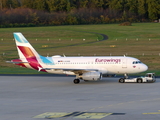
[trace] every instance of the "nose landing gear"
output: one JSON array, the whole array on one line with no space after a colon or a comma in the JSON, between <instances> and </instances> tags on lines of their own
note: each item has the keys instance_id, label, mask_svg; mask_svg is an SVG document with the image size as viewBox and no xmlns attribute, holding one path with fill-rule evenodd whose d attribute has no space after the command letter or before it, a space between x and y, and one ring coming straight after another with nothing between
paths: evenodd
<instances>
[{"instance_id":1,"label":"nose landing gear","mask_svg":"<svg viewBox=\"0 0 160 120\"><path fill-rule=\"evenodd\" d=\"M126 81L124 80L129 78L128 75L129 74L124 74L124 78L120 78L119 81L119 83L124 83Z\"/></svg>"}]
</instances>

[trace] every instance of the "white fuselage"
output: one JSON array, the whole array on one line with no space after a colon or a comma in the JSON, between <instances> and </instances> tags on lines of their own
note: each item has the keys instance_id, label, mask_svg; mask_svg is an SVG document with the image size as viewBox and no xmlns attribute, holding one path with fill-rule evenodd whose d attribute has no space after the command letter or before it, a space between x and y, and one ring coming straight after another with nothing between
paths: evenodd
<instances>
[{"instance_id":1,"label":"white fuselage","mask_svg":"<svg viewBox=\"0 0 160 120\"><path fill-rule=\"evenodd\" d=\"M84 69L95 69L102 73L103 74L131 74L143 72L147 70L148 68L145 64L141 63L138 59L132 57L120 56L107 56L109 57L103 56L99 56L95 57L50 57L50 60L51 58L53 62L52 64L43 62L43 64L41 64L43 68L58 68L56 69L47 70L47 72L51 73L62 74L66 74L75 75L75 73L71 71L65 71L61 69L79 69L77 68Z\"/></svg>"}]
</instances>

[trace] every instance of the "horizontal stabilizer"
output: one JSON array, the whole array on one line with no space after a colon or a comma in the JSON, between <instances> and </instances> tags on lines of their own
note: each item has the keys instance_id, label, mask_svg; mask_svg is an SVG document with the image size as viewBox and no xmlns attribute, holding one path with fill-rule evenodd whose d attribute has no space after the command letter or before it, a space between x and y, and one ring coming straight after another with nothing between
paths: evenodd
<instances>
[{"instance_id":1,"label":"horizontal stabilizer","mask_svg":"<svg viewBox=\"0 0 160 120\"><path fill-rule=\"evenodd\" d=\"M6 61L6 63L14 63L18 64L23 63L30 63L28 62L16 62L10 61Z\"/></svg>"}]
</instances>

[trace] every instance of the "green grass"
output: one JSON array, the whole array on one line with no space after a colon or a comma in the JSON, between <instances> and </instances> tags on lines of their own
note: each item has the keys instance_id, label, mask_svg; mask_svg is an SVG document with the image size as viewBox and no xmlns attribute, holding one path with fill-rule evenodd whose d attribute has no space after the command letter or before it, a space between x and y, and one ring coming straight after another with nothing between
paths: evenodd
<instances>
[{"instance_id":1,"label":"green grass","mask_svg":"<svg viewBox=\"0 0 160 120\"><path fill-rule=\"evenodd\" d=\"M160 66L159 62L160 54L160 31L159 33L160 23L135 23L130 26L120 26L117 24L90 25L80 25L64 26L42 27L15 28L0 28L0 74L6 74L10 73L14 74L19 73L24 73L35 74L38 72L36 71L23 68L18 68L20 67L10 64L4 62L12 59L18 58L17 52L13 38L13 32L22 32L29 41L33 46L40 54L45 56L49 55L50 56L59 54L61 55L65 54L67 56L75 56L79 55L86 56L91 56L95 55L99 56L116 55L124 55L135 57L139 59L143 62L149 66L149 71L156 72L156 74L160 75ZM101 35L95 33L101 33L108 35L109 39L105 41L95 42L95 41L103 39ZM92 34L91 32L96 32ZM89 43L94 42L96 43ZM75 45L77 46L70 46Z\"/></svg>"}]
</instances>

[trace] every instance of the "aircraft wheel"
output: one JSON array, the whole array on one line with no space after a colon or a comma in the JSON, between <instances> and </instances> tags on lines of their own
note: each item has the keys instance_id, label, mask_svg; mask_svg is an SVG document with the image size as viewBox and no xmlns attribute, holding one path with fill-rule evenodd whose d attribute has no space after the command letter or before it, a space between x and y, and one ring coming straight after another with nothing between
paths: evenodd
<instances>
[{"instance_id":1,"label":"aircraft wheel","mask_svg":"<svg viewBox=\"0 0 160 120\"><path fill-rule=\"evenodd\" d=\"M142 79L138 78L140 79L137 79L137 83L142 83Z\"/></svg>"},{"instance_id":2,"label":"aircraft wheel","mask_svg":"<svg viewBox=\"0 0 160 120\"><path fill-rule=\"evenodd\" d=\"M122 78L120 78L119 81L119 83L124 83L124 79Z\"/></svg>"},{"instance_id":3,"label":"aircraft wheel","mask_svg":"<svg viewBox=\"0 0 160 120\"><path fill-rule=\"evenodd\" d=\"M76 84L80 83L80 80L78 79L74 79L74 81L72 81Z\"/></svg>"}]
</instances>

